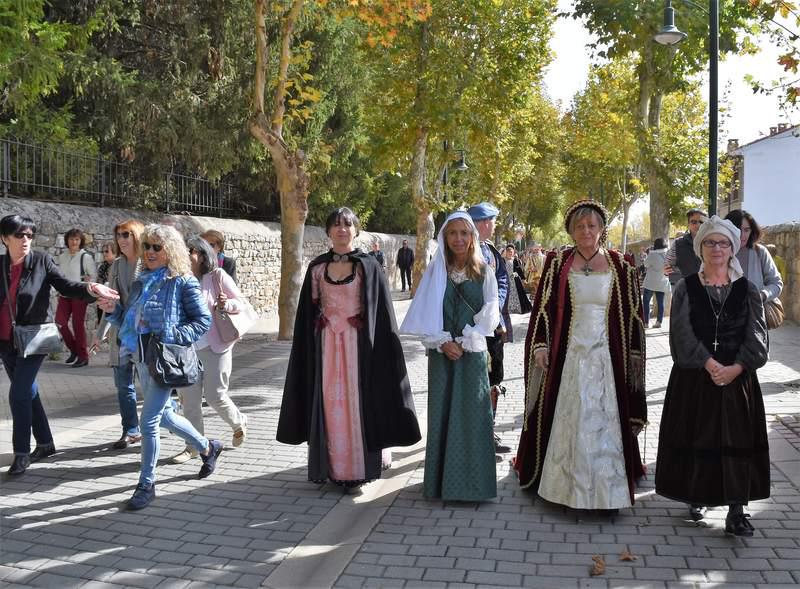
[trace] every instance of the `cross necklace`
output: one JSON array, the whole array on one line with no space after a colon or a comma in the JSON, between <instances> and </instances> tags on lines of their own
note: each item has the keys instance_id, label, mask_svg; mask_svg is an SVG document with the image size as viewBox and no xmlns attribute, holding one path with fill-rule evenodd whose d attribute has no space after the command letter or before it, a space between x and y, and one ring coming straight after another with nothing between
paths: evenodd
<instances>
[{"instance_id":1,"label":"cross necklace","mask_svg":"<svg viewBox=\"0 0 800 589\"><path fill-rule=\"evenodd\" d=\"M705 289L711 308L713 316L714 314L715 322L714 340L712 344L714 352L716 352L719 344L718 339L718 323L728 297L730 295L730 291L726 294L720 306L719 311L716 311L713 301L707 289Z\"/></svg>"},{"instance_id":2,"label":"cross necklace","mask_svg":"<svg viewBox=\"0 0 800 589\"><path fill-rule=\"evenodd\" d=\"M590 263L593 258L597 256L600 251L599 247L588 259L583 255L576 246L575 250L580 257L584 260L584 265L581 270L585 276L588 276L592 270Z\"/></svg>"}]
</instances>

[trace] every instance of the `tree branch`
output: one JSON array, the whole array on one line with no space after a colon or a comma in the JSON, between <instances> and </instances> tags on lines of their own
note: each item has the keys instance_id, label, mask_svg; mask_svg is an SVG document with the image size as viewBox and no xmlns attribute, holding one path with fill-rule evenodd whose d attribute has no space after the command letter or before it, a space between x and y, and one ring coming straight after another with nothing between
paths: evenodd
<instances>
[{"instance_id":1,"label":"tree branch","mask_svg":"<svg viewBox=\"0 0 800 589\"><path fill-rule=\"evenodd\" d=\"M256 38L256 65L253 95L252 110L255 115L264 114L264 97L266 80L267 58L267 45L265 20L266 0L255 0L255 9L254 14Z\"/></svg>"},{"instance_id":2,"label":"tree branch","mask_svg":"<svg viewBox=\"0 0 800 589\"><path fill-rule=\"evenodd\" d=\"M282 138L282 130L284 121L285 109L285 95L288 78L288 69L291 57L291 42L295 25L299 17L303 7L303 0L293 0L292 5L285 19L281 42L281 49L277 82L273 102L273 108L271 120L272 131L278 136Z\"/></svg>"}]
</instances>

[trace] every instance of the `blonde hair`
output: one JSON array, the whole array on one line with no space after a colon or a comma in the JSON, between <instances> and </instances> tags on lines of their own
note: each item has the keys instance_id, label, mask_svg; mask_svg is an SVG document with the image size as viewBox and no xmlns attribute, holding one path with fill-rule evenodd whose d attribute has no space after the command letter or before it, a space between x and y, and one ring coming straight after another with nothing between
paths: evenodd
<instances>
[{"instance_id":1,"label":"blonde hair","mask_svg":"<svg viewBox=\"0 0 800 589\"><path fill-rule=\"evenodd\" d=\"M144 242L153 243L153 239L160 242L167 257L167 263L168 273L170 277L174 277L191 274L191 262L188 250L182 237L174 227L156 224L150 224L145 227L141 235L140 250L140 256L144 264Z\"/></svg>"},{"instance_id":2,"label":"blonde hair","mask_svg":"<svg viewBox=\"0 0 800 589\"><path fill-rule=\"evenodd\" d=\"M460 222L469 230L472 237L469 244L467 252L465 270L468 277L473 280L481 280L483 277L483 269L485 265L473 228L465 219L457 218L452 220L443 228L444 236L445 258L448 268L452 268L455 262L455 257L448 244L447 239L449 228L455 223Z\"/></svg>"},{"instance_id":3,"label":"blonde hair","mask_svg":"<svg viewBox=\"0 0 800 589\"><path fill-rule=\"evenodd\" d=\"M132 233L134 250L138 252L141 250L140 242L142 233L145 227L143 223L136 219L129 219L116 225L113 230L114 232L114 239L115 245L118 250L118 245L116 236L117 232L128 231Z\"/></svg>"}]
</instances>

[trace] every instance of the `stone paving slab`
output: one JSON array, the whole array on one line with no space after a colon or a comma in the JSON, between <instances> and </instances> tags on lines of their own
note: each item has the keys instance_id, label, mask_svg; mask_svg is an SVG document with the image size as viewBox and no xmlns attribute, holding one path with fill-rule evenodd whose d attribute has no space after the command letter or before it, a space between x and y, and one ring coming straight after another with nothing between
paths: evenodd
<instances>
[{"instance_id":1,"label":"stone paving slab","mask_svg":"<svg viewBox=\"0 0 800 589\"><path fill-rule=\"evenodd\" d=\"M424 446L396 450L394 464L385 477L351 496L330 485L313 485L306 480L306 447L279 445L274 438L289 344L255 337L236 345L231 395L249 417L248 439L241 449L225 448L217 473L207 480L197 480L198 459L182 465L159 464L158 499L142 513L121 511L138 477L139 448L113 452L108 445L119 436L119 420L110 370L96 356L88 369L73 369L48 361L42 373L42 392L60 452L15 480L0 475L0 586L15 587L359 587L780 587L800 584L800 402L797 346L800 342L800 328L788 326L772 333L772 360L760 373L769 418L773 480L772 497L749 506L757 532L752 539L724 537L724 509L713 510L701 525L687 520L685 507L654 494L653 477L659 418L671 362L666 329L648 331L648 401L652 420L642 439L650 474L638 491L636 505L614 517L580 513L546 503L520 490L507 458L497 464L499 499L479 505L425 501L421 494ZM497 431L515 448L521 424L522 392L522 345L519 341L506 347L507 397L500 402ZM424 426L426 411L426 359L419 343L403 338L418 413ZM0 401L0 463L10 463L10 426L6 398ZM206 431L230 443L228 426L206 408ZM183 442L166 433L162 437L162 459L180 451ZM592 555L603 555L607 566L604 576L589 577ZM525 318L515 317L515 332L522 340ZM638 557L634 562L618 560L625 548ZM408 305L404 301L396 304L400 315Z\"/></svg>"}]
</instances>

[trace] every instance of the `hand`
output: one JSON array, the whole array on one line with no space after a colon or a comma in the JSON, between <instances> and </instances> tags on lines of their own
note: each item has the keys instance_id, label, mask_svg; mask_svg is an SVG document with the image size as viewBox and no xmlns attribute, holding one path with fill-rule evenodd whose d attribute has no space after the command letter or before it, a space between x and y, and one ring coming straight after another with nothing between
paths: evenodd
<instances>
[{"instance_id":1,"label":"hand","mask_svg":"<svg viewBox=\"0 0 800 589\"><path fill-rule=\"evenodd\" d=\"M106 313L112 313L116 310L117 300L108 298L98 298L97 303L98 307Z\"/></svg>"},{"instance_id":2,"label":"hand","mask_svg":"<svg viewBox=\"0 0 800 589\"><path fill-rule=\"evenodd\" d=\"M224 292L220 292L217 298L217 300L216 304L218 308L218 309L223 310L225 309L226 303L228 299L228 298Z\"/></svg>"},{"instance_id":3,"label":"hand","mask_svg":"<svg viewBox=\"0 0 800 589\"><path fill-rule=\"evenodd\" d=\"M669 265L665 265L663 269L663 273L668 276L673 273L673 268Z\"/></svg>"},{"instance_id":4,"label":"hand","mask_svg":"<svg viewBox=\"0 0 800 589\"><path fill-rule=\"evenodd\" d=\"M729 366L723 366L716 372L716 377L712 377L712 379L717 386L724 386L729 384L735 380L743 371L743 367L739 364L734 364Z\"/></svg>"},{"instance_id":5,"label":"hand","mask_svg":"<svg viewBox=\"0 0 800 589\"><path fill-rule=\"evenodd\" d=\"M634 437L638 436L641 431L642 431L643 427L641 424L636 423L632 423L631 426L632 433Z\"/></svg>"},{"instance_id":6,"label":"hand","mask_svg":"<svg viewBox=\"0 0 800 589\"><path fill-rule=\"evenodd\" d=\"M463 349L460 344L453 341L447 342L441 345L442 352L451 360L454 361L458 360L464 353Z\"/></svg>"},{"instance_id":7,"label":"hand","mask_svg":"<svg viewBox=\"0 0 800 589\"><path fill-rule=\"evenodd\" d=\"M100 299L109 299L115 301L120 299L118 292L105 285L93 282L89 282L88 285L89 292L96 297Z\"/></svg>"},{"instance_id":8,"label":"hand","mask_svg":"<svg viewBox=\"0 0 800 589\"><path fill-rule=\"evenodd\" d=\"M534 354L534 361L535 365L543 370L547 369L549 364L548 353L547 349L538 349Z\"/></svg>"},{"instance_id":9,"label":"hand","mask_svg":"<svg viewBox=\"0 0 800 589\"><path fill-rule=\"evenodd\" d=\"M92 349L98 350L100 346L100 341L96 334L95 334L92 339L90 347Z\"/></svg>"}]
</instances>

